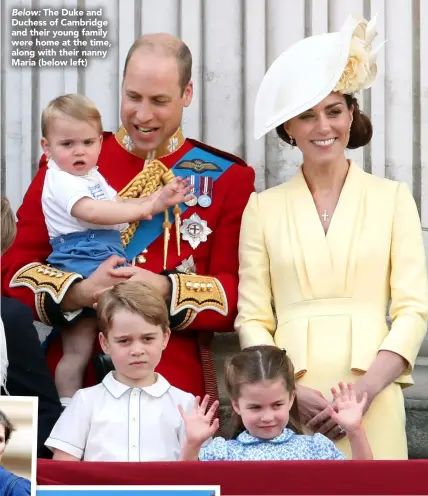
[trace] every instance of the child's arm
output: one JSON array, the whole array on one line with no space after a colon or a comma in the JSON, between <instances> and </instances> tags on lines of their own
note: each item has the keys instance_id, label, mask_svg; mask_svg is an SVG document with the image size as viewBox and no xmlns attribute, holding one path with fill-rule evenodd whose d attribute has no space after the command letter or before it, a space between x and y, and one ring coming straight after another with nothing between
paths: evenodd
<instances>
[{"instance_id":1,"label":"child's arm","mask_svg":"<svg viewBox=\"0 0 428 496\"><path fill-rule=\"evenodd\" d=\"M181 452L180 461L189 461L198 460L200 450L204 442L214 435L219 427L219 420L215 419L211 424L212 419L219 405L218 401L214 402L208 411L207 410L210 395L206 395L200 405L200 397L196 397L193 408L188 415L180 404L178 407L181 415L185 423L186 433L186 440Z\"/></svg>"},{"instance_id":2,"label":"child's arm","mask_svg":"<svg viewBox=\"0 0 428 496\"><path fill-rule=\"evenodd\" d=\"M360 402L358 403L352 384L348 384L347 389L341 381L339 384L340 394L333 386L331 390L338 409L337 413L330 404L328 408L331 418L340 426L344 429L350 442L353 460L373 460L373 455L364 428L361 423L362 421L364 407L367 400L367 393L364 394Z\"/></svg>"},{"instance_id":3,"label":"child's arm","mask_svg":"<svg viewBox=\"0 0 428 496\"><path fill-rule=\"evenodd\" d=\"M79 458L74 456L59 449L54 449L53 460L66 461L81 461Z\"/></svg>"},{"instance_id":4,"label":"child's arm","mask_svg":"<svg viewBox=\"0 0 428 496\"><path fill-rule=\"evenodd\" d=\"M363 426L359 426L361 427L352 432L346 432L350 443L352 454L352 460L373 460L373 456L371 448L367 438L365 430Z\"/></svg>"},{"instance_id":5,"label":"child's arm","mask_svg":"<svg viewBox=\"0 0 428 496\"><path fill-rule=\"evenodd\" d=\"M163 211L169 207L191 199L190 192L192 188L188 185L189 181L176 176L172 182L147 197L135 199L123 199L116 197L118 201L104 200L97 200L87 197L82 198L75 203L71 210L71 215L81 220L95 224L106 225L126 223L130 223L144 219L149 220L156 214Z\"/></svg>"},{"instance_id":6,"label":"child's arm","mask_svg":"<svg viewBox=\"0 0 428 496\"><path fill-rule=\"evenodd\" d=\"M151 203L141 202L134 202L124 201L118 202L110 200L95 200L88 197L84 197L77 201L73 206L71 210L71 215L81 220L95 224L102 225L108 225L134 222L144 219L151 219L152 209Z\"/></svg>"}]
</instances>

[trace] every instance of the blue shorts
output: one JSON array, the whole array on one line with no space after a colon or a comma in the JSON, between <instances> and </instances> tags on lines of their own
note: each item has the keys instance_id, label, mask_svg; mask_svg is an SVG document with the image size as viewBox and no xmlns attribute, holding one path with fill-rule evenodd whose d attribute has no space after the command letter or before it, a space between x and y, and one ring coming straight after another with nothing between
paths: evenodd
<instances>
[{"instance_id":1,"label":"blue shorts","mask_svg":"<svg viewBox=\"0 0 428 496\"><path fill-rule=\"evenodd\" d=\"M76 232L54 238L49 241L53 249L47 261L52 267L65 272L75 272L87 278L97 269L99 265L113 255L117 255L126 259L126 254L121 242L120 232L116 230L89 230L84 232Z\"/></svg>"}]
</instances>

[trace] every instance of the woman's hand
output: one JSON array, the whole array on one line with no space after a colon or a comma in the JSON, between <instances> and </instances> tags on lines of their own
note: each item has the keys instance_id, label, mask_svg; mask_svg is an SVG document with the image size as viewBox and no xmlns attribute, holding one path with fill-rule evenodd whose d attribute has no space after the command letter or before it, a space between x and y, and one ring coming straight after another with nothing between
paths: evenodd
<instances>
[{"instance_id":1,"label":"woman's hand","mask_svg":"<svg viewBox=\"0 0 428 496\"><path fill-rule=\"evenodd\" d=\"M213 417L219 405L219 401L215 401L207 412L209 400L209 395L206 394L201 404L200 401L200 396L196 397L192 410L187 414L181 405L178 406L181 415L185 423L187 445L194 447L199 449L202 444L215 434L219 427L219 421L217 418L212 422Z\"/></svg>"},{"instance_id":2,"label":"woman's hand","mask_svg":"<svg viewBox=\"0 0 428 496\"><path fill-rule=\"evenodd\" d=\"M329 403L319 391L302 385L296 385L296 391L300 420L302 425L305 425L311 428L311 421L321 412L326 409Z\"/></svg>"}]
</instances>

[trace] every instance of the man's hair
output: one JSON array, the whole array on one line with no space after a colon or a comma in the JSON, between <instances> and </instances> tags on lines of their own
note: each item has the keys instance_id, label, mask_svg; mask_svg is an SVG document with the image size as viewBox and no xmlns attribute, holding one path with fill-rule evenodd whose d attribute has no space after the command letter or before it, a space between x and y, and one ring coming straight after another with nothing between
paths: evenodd
<instances>
[{"instance_id":1,"label":"man's hair","mask_svg":"<svg viewBox=\"0 0 428 496\"><path fill-rule=\"evenodd\" d=\"M43 110L41 120L41 126L42 136L46 139L48 134L50 125L54 119L66 116L67 117L71 117L79 121L86 122L93 122L99 129L101 135L103 131L101 116L99 111L93 102L88 98L79 94L67 94L58 97L50 101L46 108Z\"/></svg>"},{"instance_id":2,"label":"man's hair","mask_svg":"<svg viewBox=\"0 0 428 496\"><path fill-rule=\"evenodd\" d=\"M5 253L12 244L15 238L16 234L16 223L14 214L12 210L9 202L7 198L2 196L1 199L1 256Z\"/></svg>"},{"instance_id":3,"label":"man's hair","mask_svg":"<svg viewBox=\"0 0 428 496\"><path fill-rule=\"evenodd\" d=\"M12 432L16 430L14 426L10 420L5 413L1 410L0 411L0 425L3 425L5 430L5 442L6 444L9 440L12 433Z\"/></svg>"},{"instance_id":4,"label":"man's hair","mask_svg":"<svg viewBox=\"0 0 428 496\"><path fill-rule=\"evenodd\" d=\"M179 84L182 92L182 94L191 80L192 72L192 57L189 47L181 40L179 40L171 36L165 35L165 39L162 38L163 34L155 34L151 35L144 35L136 39L129 50L125 61L123 73L123 79L125 78L127 67L132 55L139 49L146 49L152 52L157 52L167 56L175 57L177 63L179 76Z\"/></svg>"},{"instance_id":5,"label":"man's hair","mask_svg":"<svg viewBox=\"0 0 428 496\"><path fill-rule=\"evenodd\" d=\"M142 282L126 281L114 286L103 293L98 300L97 309L97 315L99 328L106 338L111 327L113 319L118 312L124 310L139 315L148 323L156 326L160 326L164 333L168 331L169 325L168 310L164 299L158 291L152 286Z\"/></svg>"}]
</instances>

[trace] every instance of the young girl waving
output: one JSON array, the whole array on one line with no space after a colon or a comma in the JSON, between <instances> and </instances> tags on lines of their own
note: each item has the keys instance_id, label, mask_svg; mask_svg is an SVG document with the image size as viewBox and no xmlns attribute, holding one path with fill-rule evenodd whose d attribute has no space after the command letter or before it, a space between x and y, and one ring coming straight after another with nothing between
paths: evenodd
<instances>
[{"instance_id":1,"label":"young girl waving","mask_svg":"<svg viewBox=\"0 0 428 496\"><path fill-rule=\"evenodd\" d=\"M196 398L193 410L188 414L180 407L180 412L185 422L187 439L182 451L181 460L296 460L327 460L346 459L343 455L328 438L321 434L309 435L300 435L300 431L295 391L294 368L285 351L273 346L254 346L241 351L226 363L225 372L226 388L232 404L235 434L230 441L218 436L210 442L206 443L219 427L218 419L211 421L218 406L217 400L207 412L209 398L207 395L200 404L200 397ZM362 423L363 408L368 398L364 395L359 403L351 385L339 384L339 393L333 386L331 389L334 400L333 405L329 407L331 418L345 430L351 445L353 459L365 460L373 458Z\"/></svg>"}]
</instances>

